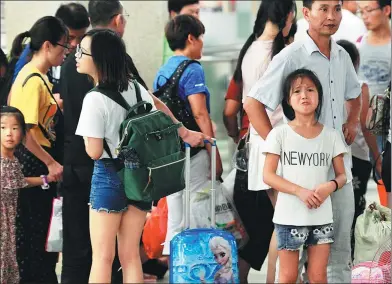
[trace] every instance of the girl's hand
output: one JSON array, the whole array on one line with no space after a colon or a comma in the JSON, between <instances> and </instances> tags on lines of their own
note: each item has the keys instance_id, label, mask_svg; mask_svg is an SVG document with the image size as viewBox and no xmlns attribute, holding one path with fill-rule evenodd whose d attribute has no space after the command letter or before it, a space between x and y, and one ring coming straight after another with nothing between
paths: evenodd
<instances>
[{"instance_id":1,"label":"girl's hand","mask_svg":"<svg viewBox=\"0 0 392 284\"><path fill-rule=\"evenodd\" d=\"M56 182L56 178L52 175L48 175L47 177L48 183Z\"/></svg>"},{"instance_id":2,"label":"girl's hand","mask_svg":"<svg viewBox=\"0 0 392 284\"><path fill-rule=\"evenodd\" d=\"M296 196L299 198L306 204L309 209L313 209L311 208L317 209L320 205L321 204L317 197L315 196L315 192L313 191L302 188L301 188L297 191Z\"/></svg>"},{"instance_id":3,"label":"girl's hand","mask_svg":"<svg viewBox=\"0 0 392 284\"><path fill-rule=\"evenodd\" d=\"M62 180L63 170L63 166L59 164L59 163L54 160L52 162L47 165L48 170L50 175L54 177L56 182Z\"/></svg>"},{"instance_id":4,"label":"girl's hand","mask_svg":"<svg viewBox=\"0 0 392 284\"><path fill-rule=\"evenodd\" d=\"M331 181L326 183L321 184L314 189L315 195L318 200L319 200L320 204L321 204L327 199L330 194L334 192L335 188L335 183Z\"/></svg>"}]
</instances>

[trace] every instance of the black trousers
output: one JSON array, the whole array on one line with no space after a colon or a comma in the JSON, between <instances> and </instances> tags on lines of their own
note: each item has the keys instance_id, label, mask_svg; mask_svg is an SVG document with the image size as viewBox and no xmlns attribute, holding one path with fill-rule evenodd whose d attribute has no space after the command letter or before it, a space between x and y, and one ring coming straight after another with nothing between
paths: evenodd
<instances>
[{"instance_id":1,"label":"black trousers","mask_svg":"<svg viewBox=\"0 0 392 284\"><path fill-rule=\"evenodd\" d=\"M88 204L89 200L91 185L91 181L93 166L84 166L64 165L64 173L62 193L63 195L63 239L62 268L61 283L78 284L84 284L88 282L92 261L92 252L89 229L89 208ZM112 269L112 283L122 283L122 270L118 272L120 265L116 247L116 254Z\"/></svg>"},{"instance_id":2,"label":"black trousers","mask_svg":"<svg viewBox=\"0 0 392 284\"><path fill-rule=\"evenodd\" d=\"M371 174L372 168L372 164L368 161L357 158L353 156L352 158L353 164L352 171L353 181L353 185L355 204L355 213L351 233L351 243L352 251L351 249L352 256L352 260L354 257L355 239L354 235L355 231L355 227L357 218L363 213L366 207L366 201L365 197L366 195L368 182Z\"/></svg>"},{"instance_id":3,"label":"black trousers","mask_svg":"<svg viewBox=\"0 0 392 284\"><path fill-rule=\"evenodd\" d=\"M53 199L56 195L56 184L52 183L49 190L44 191L40 186L20 190L18 201L18 211L16 221L16 243L17 247L16 252L20 275L21 279L20 283L49 283L47 284L57 283L57 278L55 269L58 258L58 253L46 252L45 247L52 210L52 203ZM19 146L16 151L15 155L23 166L23 174L27 177L36 177L42 175L46 175L48 172L47 167L37 158L23 146ZM50 153L51 149L45 148Z\"/></svg>"},{"instance_id":4,"label":"black trousers","mask_svg":"<svg viewBox=\"0 0 392 284\"><path fill-rule=\"evenodd\" d=\"M244 247L239 250L238 255L244 260L255 270L260 270L268 254L270 242L274 229L273 219L274 209L266 191L252 191L248 190L248 173L237 170L234 189L234 195L233 197L235 206L249 236L249 241Z\"/></svg>"}]
</instances>

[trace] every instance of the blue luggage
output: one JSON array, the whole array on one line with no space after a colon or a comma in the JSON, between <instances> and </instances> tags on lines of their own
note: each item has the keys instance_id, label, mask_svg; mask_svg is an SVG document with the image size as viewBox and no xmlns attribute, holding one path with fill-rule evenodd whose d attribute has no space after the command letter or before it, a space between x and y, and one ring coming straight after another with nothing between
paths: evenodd
<instances>
[{"instance_id":1,"label":"blue luggage","mask_svg":"<svg viewBox=\"0 0 392 284\"><path fill-rule=\"evenodd\" d=\"M190 219L190 146L186 144L185 179L186 186L184 191L185 195L185 230L173 237L170 244L170 283L239 283L238 270L238 261L236 240L232 234L226 231L215 229L215 191L216 169L216 142L212 143L211 164L211 177L212 181L211 190L211 228L193 229L189 229Z\"/></svg>"}]
</instances>

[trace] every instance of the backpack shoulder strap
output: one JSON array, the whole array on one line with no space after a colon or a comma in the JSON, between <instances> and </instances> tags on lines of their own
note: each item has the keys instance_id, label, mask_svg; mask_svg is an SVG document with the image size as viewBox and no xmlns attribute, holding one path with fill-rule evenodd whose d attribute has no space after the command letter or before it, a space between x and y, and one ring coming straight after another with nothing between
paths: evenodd
<instances>
[{"instance_id":1,"label":"backpack shoulder strap","mask_svg":"<svg viewBox=\"0 0 392 284\"><path fill-rule=\"evenodd\" d=\"M103 140L103 147L106 153L109 155L110 159L113 159L113 157L110 150L109 146L105 138Z\"/></svg>"},{"instance_id":2,"label":"backpack shoulder strap","mask_svg":"<svg viewBox=\"0 0 392 284\"><path fill-rule=\"evenodd\" d=\"M60 108L55 98L54 97L52 92L45 80L41 75L42 74L36 73L32 73L27 76L22 85L23 88L26 84L27 84L28 80L34 77L39 77L42 81L47 89L50 95L55 102L57 106L58 109L60 109Z\"/></svg>"},{"instance_id":3,"label":"backpack shoulder strap","mask_svg":"<svg viewBox=\"0 0 392 284\"><path fill-rule=\"evenodd\" d=\"M200 65L200 62L195 60L184 60L184 61L179 64L179 65L170 77L166 82L166 83L161 86L159 86L158 90L155 92L157 92L162 88L170 88L175 86L179 81L183 73L188 66L193 63L196 63Z\"/></svg>"},{"instance_id":4,"label":"backpack shoulder strap","mask_svg":"<svg viewBox=\"0 0 392 284\"><path fill-rule=\"evenodd\" d=\"M134 80L131 81L133 82L135 89L137 102L135 106L130 107L121 93L114 91L102 88L96 87L89 91L97 91L101 93L109 98L118 104L122 107L127 110L128 113L138 110L137 111L136 113L145 113L151 111L152 107L152 105L142 100L139 84ZM103 145L104 149L111 159L113 159L113 157L108 144L105 138L103 140Z\"/></svg>"},{"instance_id":5,"label":"backpack shoulder strap","mask_svg":"<svg viewBox=\"0 0 392 284\"><path fill-rule=\"evenodd\" d=\"M130 108L129 104L126 101L120 92L118 92L97 86L95 87L89 91L89 93L95 91L100 93L104 95L115 102L128 111ZM103 147L105 151L112 160L113 158L113 157L108 144L105 138L103 138Z\"/></svg>"},{"instance_id":6,"label":"backpack shoulder strap","mask_svg":"<svg viewBox=\"0 0 392 284\"><path fill-rule=\"evenodd\" d=\"M128 104L120 92L111 90L97 86L90 90L89 92L91 92L95 91L100 93L104 95L112 100L118 104L122 107L127 110L131 109L130 108L129 104Z\"/></svg>"},{"instance_id":7,"label":"backpack shoulder strap","mask_svg":"<svg viewBox=\"0 0 392 284\"><path fill-rule=\"evenodd\" d=\"M142 99L139 84L136 80L133 80L133 84L135 88L137 103L128 110L128 114L132 113L137 114L147 113L151 111L152 109L152 105Z\"/></svg>"},{"instance_id":8,"label":"backpack shoulder strap","mask_svg":"<svg viewBox=\"0 0 392 284\"><path fill-rule=\"evenodd\" d=\"M58 110L60 110L60 108L55 98L54 98L53 94L51 90L47 84L44 78L38 73L32 73L27 76L22 85L22 88L27 84L28 80L34 77L39 77L42 81L47 89L50 95L56 104ZM45 138L50 141L50 137L49 134L45 128L40 124L42 123L38 123L38 125ZM61 111L56 112L59 113L62 115L63 115Z\"/></svg>"},{"instance_id":9,"label":"backpack shoulder strap","mask_svg":"<svg viewBox=\"0 0 392 284\"><path fill-rule=\"evenodd\" d=\"M195 60L183 60L185 61L181 62L172 75L169 79L168 82L171 84L176 84L180 79L183 73L190 64L195 63L199 64L200 66L200 62Z\"/></svg>"}]
</instances>

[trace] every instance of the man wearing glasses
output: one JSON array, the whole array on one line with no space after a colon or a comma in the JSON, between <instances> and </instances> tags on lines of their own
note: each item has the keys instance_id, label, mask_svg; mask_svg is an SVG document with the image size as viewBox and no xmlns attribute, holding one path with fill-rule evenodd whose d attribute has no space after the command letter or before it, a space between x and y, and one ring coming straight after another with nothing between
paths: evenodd
<instances>
[{"instance_id":1,"label":"man wearing glasses","mask_svg":"<svg viewBox=\"0 0 392 284\"><path fill-rule=\"evenodd\" d=\"M388 86L391 76L391 28L390 24L391 14L391 0L379 0L377 1L358 1L359 5L359 11L368 30L368 32L359 38L357 42L360 55L360 65L358 75L360 80L367 83L369 90L370 98L375 95L384 93ZM376 138L380 154L384 149L384 142L382 136ZM373 155L370 155L370 161L374 164L374 160Z\"/></svg>"},{"instance_id":2,"label":"man wearing glasses","mask_svg":"<svg viewBox=\"0 0 392 284\"><path fill-rule=\"evenodd\" d=\"M389 83L391 76L391 28L390 24L391 14L391 0L379 0L377 1L358 1L359 5L359 11L368 30L368 33L363 35L358 41L358 45L360 53L360 59L359 78L368 84L370 92L370 97L377 94L383 94Z\"/></svg>"}]
</instances>

